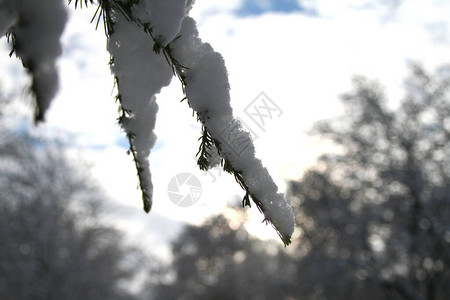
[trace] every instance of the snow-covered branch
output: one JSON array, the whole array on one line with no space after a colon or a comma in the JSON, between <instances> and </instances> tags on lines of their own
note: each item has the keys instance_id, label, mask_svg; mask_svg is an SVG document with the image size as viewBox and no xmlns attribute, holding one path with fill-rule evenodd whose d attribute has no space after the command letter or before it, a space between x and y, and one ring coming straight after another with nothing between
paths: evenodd
<instances>
[{"instance_id":1,"label":"snow-covered branch","mask_svg":"<svg viewBox=\"0 0 450 300\"><path fill-rule=\"evenodd\" d=\"M196 22L188 16L193 0L74 0L75 7L91 4L98 5L92 20L98 25L102 20L108 40L108 50L112 56L110 64L118 90L117 101L120 107L119 123L126 133L130 143L130 152L134 158L143 195L144 209L147 213L151 208L153 190L148 158L156 139L154 130L158 108L156 97L163 87L168 85L174 75L180 80L186 100L202 124L202 132L198 163L200 169L205 170L220 162L225 170L233 175L245 192L242 205L250 205L250 198L264 215L264 222L271 223L285 244L289 244L294 228L294 215L283 194L279 193L276 185L267 170L255 156L255 149L249 133L244 130L242 124L234 118L230 100L228 73L222 56L199 38ZM33 89L37 99L36 120L42 119L57 86L57 75L54 61L61 51L59 39L66 20L66 14L60 0L4 0L0 0L0 30L8 30L13 43L13 49L33 75ZM234 141L246 146L240 152L235 149Z\"/></svg>"},{"instance_id":2,"label":"snow-covered branch","mask_svg":"<svg viewBox=\"0 0 450 300\"><path fill-rule=\"evenodd\" d=\"M292 210L282 194L277 193L278 188L267 171L262 165L261 161L255 157L255 150L249 133L245 131L239 121L234 118L230 102L228 75L222 56L218 53L208 44L202 42L198 35L195 21L187 15L184 19L178 38L169 44L173 56L185 66L180 75L184 79L186 96L191 107L196 113L203 126L202 142L209 140L204 138L210 136L214 146L205 144L207 151L200 151L205 154L199 157L199 167L204 169L215 148L222 160L222 164L225 170L233 174L238 182L245 191L243 205L250 205L249 197L253 200L259 209L265 216L265 221L271 223L277 231L285 244L289 244L294 226L294 218ZM238 140L241 145L246 145L242 151L236 151L234 141Z\"/></svg>"},{"instance_id":3,"label":"snow-covered branch","mask_svg":"<svg viewBox=\"0 0 450 300\"><path fill-rule=\"evenodd\" d=\"M22 61L23 66L29 71L32 77L32 84L31 89L36 98L35 121L42 121L49 106L58 89L58 74L56 68L56 60L62 52L62 48L60 44L60 38L65 26L67 19L67 13L62 0L2 0L0 3L0 32L7 32L8 39L12 44L12 48L11 54L15 53Z\"/></svg>"}]
</instances>

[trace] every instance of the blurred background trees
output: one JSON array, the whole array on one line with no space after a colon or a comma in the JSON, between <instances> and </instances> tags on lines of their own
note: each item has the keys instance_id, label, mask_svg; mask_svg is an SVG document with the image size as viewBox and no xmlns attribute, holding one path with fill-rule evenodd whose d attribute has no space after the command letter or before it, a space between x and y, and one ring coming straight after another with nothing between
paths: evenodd
<instances>
[{"instance_id":1,"label":"blurred background trees","mask_svg":"<svg viewBox=\"0 0 450 300\"><path fill-rule=\"evenodd\" d=\"M435 74L429 75L419 65L413 65L411 76L406 80L404 100L399 103L387 103L384 93L377 83L359 77L355 79L353 91L343 96L346 111L343 119L318 123L313 132L333 140L339 154L328 154L321 157L316 169L308 172L302 180L291 184L291 190L297 201L297 220L302 234L298 248L304 256L298 263L298 274L315 274L305 286L312 298L337 299L395 299L444 299L449 296L450 272L450 103L449 95L450 70L448 66L440 68ZM397 106L392 111L387 104Z\"/></svg>"},{"instance_id":2,"label":"blurred background trees","mask_svg":"<svg viewBox=\"0 0 450 300\"><path fill-rule=\"evenodd\" d=\"M342 96L345 112L343 117L318 123L311 133L333 141L333 151L321 156L315 167L306 172L300 180L289 184L290 197L296 213L297 236L292 246L285 249L270 241L262 241L248 234L244 226L245 214L231 209L222 216L210 218L203 226L187 226L171 245L173 261L148 270L150 280L136 299L376 299L447 300L450 289L450 66L443 66L431 75L418 65L411 65L411 76L406 80L403 101L389 101L379 83L360 77L355 77L353 90ZM60 154L60 150L26 134L3 131L0 140L0 299L134 299L126 287L136 274L139 252L123 245L121 235L118 231L101 223L98 218L101 213L101 193Z\"/></svg>"},{"instance_id":3,"label":"blurred background trees","mask_svg":"<svg viewBox=\"0 0 450 300\"><path fill-rule=\"evenodd\" d=\"M101 221L103 197L101 192L86 175L87 171L80 168L84 164L78 160L69 162L62 147L34 136L24 128L11 131L1 122L0 139L0 299L134 299L127 285L138 272L139 250L125 244L121 232Z\"/></svg>"},{"instance_id":4,"label":"blurred background trees","mask_svg":"<svg viewBox=\"0 0 450 300\"><path fill-rule=\"evenodd\" d=\"M285 251L268 242L263 242L249 236L241 226L232 226L238 216L230 218L219 217L211 219L202 227L189 226L172 245L174 260L162 280L152 285L153 299L409 299L414 300L447 299L450 294L450 100L450 67L444 66L431 75L418 65L411 65L411 76L405 82L405 94L402 101L388 102L380 84L362 77L355 77L353 90L342 97L345 113L342 118L319 122L311 133L330 139L334 146L334 151L320 157L316 167L306 172L301 180L290 183L291 202L296 209L297 240Z\"/></svg>"},{"instance_id":5,"label":"blurred background trees","mask_svg":"<svg viewBox=\"0 0 450 300\"><path fill-rule=\"evenodd\" d=\"M282 299L288 296L290 292L287 287L293 279L291 259L285 254L275 244L262 241L251 237L243 227L243 214L237 210L232 210L232 219L221 216L211 218L202 227L192 226L187 226L176 241L172 243L173 264L167 271L165 277L167 282L161 281L153 284L149 289L153 295L152 299Z\"/></svg>"}]
</instances>

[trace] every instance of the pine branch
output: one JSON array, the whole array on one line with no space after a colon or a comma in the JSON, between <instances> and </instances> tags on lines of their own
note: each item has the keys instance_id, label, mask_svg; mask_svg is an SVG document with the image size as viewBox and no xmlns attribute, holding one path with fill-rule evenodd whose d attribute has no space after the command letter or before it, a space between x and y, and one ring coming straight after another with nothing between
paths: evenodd
<instances>
[{"instance_id":1,"label":"pine branch","mask_svg":"<svg viewBox=\"0 0 450 300\"><path fill-rule=\"evenodd\" d=\"M197 163L199 167L199 169L203 171L207 171L211 166L211 159L212 157L211 152L213 149L214 141L209 133L206 129L205 126L202 126L202 136L197 140L201 140L201 145L200 143L199 149L196 155L198 158Z\"/></svg>"},{"instance_id":2,"label":"pine branch","mask_svg":"<svg viewBox=\"0 0 450 300\"><path fill-rule=\"evenodd\" d=\"M77 8L78 4L80 4L80 8L83 8L83 3L84 1L84 6L87 7L89 2L91 5L94 4L94 0L75 0L75 9ZM70 5L73 1L74 0L68 0L68 5Z\"/></svg>"},{"instance_id":3,"label":"pine branch","mask_svg":"<svg viewBox=\"0 0 450 300\"><path fill-rule=\"evenodd\" d=\"M141 168L142 164L138 159L136 154L137 152L134 146L134 134L130 133L127 133L127 138L129 142L130 147L128 151L129 155L131 152L134 161L136 170L137 170L137 174L139 182L139 189L140 187L142 193L143 207L144 211L147 213L151 210L152 202L152 195L148 193L147 189L144 184L143 185L144 181L143 175L144 169L142 166Z\"/></svg>"},{"instance_id":4,"label":"pine branch","mask_svg":"<svg viewBox=\"0 0 450 300\"><path fill-rule=\"evenodd\" d=\"M9 31L7 31L6 34L7 42L11 44L11 50L9 54L9 57L13 57L12 56L16 51L16 37L13 31L11 30Z\"/></svg>"},{"instance_id":5,"label":"pine branch","mask_svg":"<svg viewBox=\"0 0 450 300\"><path fill-rule=\"evenodd\" d=\"M206 127L203 123L202 127L203 135L198 139L202 141L196 156L199 156L198 163L200 170L207 170L211 163L210 159L211 157L208 152L208 149L211 149L213 144L214 145L222 158L221 163L223 170L229 173L234 175L236 181L241 187L245 192L242 202L243 207L247 206L251 207L250 199L254 202L260 212L265 215L264 223L269 224L273 227L286 247L291 243L291 237L281 233L271 219L266 216L265 212L265 208L263 204L255 195L251 193L249 188L244 179L241 171L238 171L234 168L229 160L227 160L221 152L220 142L213 138L211 136L206 128Z\"/></svg>"},{"instance_id":6,"label":"pine branch","mask_svg":"<svg viewBox=\"0 0 450 300\"><path fill-rule=\"evenodd\" d=\"M150 211L152 204L152 195L148 193L147 189L145 185L144 172L143 164L137 157L137 152L135 148L134 143L135 134L129 131L126 135L129 143L129 149L127 153L132 155L135 166L137 173L139 184L142 194L143 208L146 213ZM133 113L122 106L122 99L120 93L118 93L115 98L119 105L119 109L121 113L117 120L119 124L123 129L125 121L129 119L131 114ZM119 79L115 76L115 84L119 91ZM113 58L111 58L110 63L113 63Z\"/></svg>"},{"instance_id":7,"label":"pine branch","mask_svg":"<svg viewBox=\"0 0 450 300\"><path fill-rule=\"evenodd\" d=\"M83 2L85 3L85 7L88 7L88 3L90 3L92 5L94 4L94 0L75 0L75 10L77 7L79 3L81 9L82 7L83 9ZM73 1L74 0L68 0L68 5L70 5Z\"/></svg>"},{"instance_id":8,"label":"pine branch","mask_svg":"<svg viewBox=\"0 0 450 300\"><path fill-rule=\"evenodd\" d=\"M97 9L91 21L92 23L97 17L96 28L97 28L101 17L104 23L105 33L109 39L114 32L114 20L112 17L112 12L117 12L123 15L127 21L134 23L150 36L154 43L153 51L164 56L173 73L179 80L182 86L183 93L185 96L181 101L186 100L190 108L191 106L185 91L186 84L186 77L185 73L189 69L177 60L173 55L171 46L173 41L177 40L181 36L177 36L171 43L163 46L160 40L154 36L152 27L149 22L143 22L138 18L134 17L132 11L132 7L137 1L131 0L124 3L117 0L99 0ZM259 211L265 215L264 222L272 225L283 242L285 246L291 244L291 237L281 233L271 219L266 216L264 204L254 195L250 192L249 188L244 179L241 172L236 170L228 159L223 154L218 140L213 138L207 129L205 124L206 112L204 115L197 111L197 120L202 123L202 135L199 139L201 142L196 156L198 157L197 164L201 170L208 170L211 165L211 151L216 148L221 159L221 164L224 170L229 173L234 175L235 179L245 192L242 202L243 206L250 206L250 199L255 203ZM127 137L130 145L129 153L133 155L142 193L144 209L147 213L151 207L151 195L148 194L144 185L143 170L141 162L137 159L132 133L127 133ZM115 98L119 103L122 113L118 120L121 125L128 118L127 114L132 113L126 111L122 106L120 93ZM75 0L75 8L79 2L81 7L83 0ZM84 0L86 7L88 2L93 4L93 0ZM114 58L111 56L110 64L114 63ZM117 76L114 82L119 85ZM73 0L69 0L69 5L72 1Z\"/></svg>"},{"instance_id":9,"label":"pine branch","mask_svg":"<svg viewBox=\"0 0 450 300\"><path fill-rule=\"evenodd\" d=\"M139 27L140 22L134 18L132 13L131 8L135 1L132 0L125 3L115 0L110 1L106 0L100 0L96 11L91 20L91 24L97 17L96 28L97 29L101 18L103 21L105 33L108 39L111 37L114 32L114 27L115 23L112 17L112 12L117 11L121 13L128 22L135 22ZM129 149L127 153L132 155L137 173L139 184L142 194L143 208L146 213L150 211L152 204L152 195L147 190L145 183L143 163L138 158L134 143L135 134L131 132L127 132L127 137L129 144ZM122 102L121 94L118 92L114 100L119 104L120 117L117 119L119 124L123 128L124 122L128 119L132 112L123 107ZM114 79L114 84L119 91L119 78L116 75ZM144 30L149 33L151 33L151 29L148 25L143 25ZM109 64L114 65L114 58L111 54ZM75 7L77 6L78 0L76 0ZM92 5L94 0L89 0ZM86 7L88 0L85 0ZM69 0L70 5L71 0Z\"/></svg>"},{"instance_id":10,"label":"pine branch","mask_svg":"<svg viewBox=\"0 0 450 300\"><path fill-rule=\"evenodd\" d=\"M121 13L128 22L132 22L136 24L140 27L155 40L152 34L152 30L150 24L145 24L133 16L132 9L133 5L139 1L135 0L132 0L124 2L117 0L98 0L98 6L91 20L91 23L96 22L96 29L97 29L101 19L103 22L105 34L108 39L114 34L114 28L115 22L112 14L115 12ZM139 182L139 187L142 192L143 207L145 212L149 213L152 203L152 195L147 190L145 183L143 163L138 159L136 150L134 144L135 135L131 132L127 132L127 137L129 144L129 149L127 153L132 155L136 170ZM123 129L125 120L128 120L132 112L123 107L120 93L118 92L115 99L119 106L120 115L117 120ZM79 5L81 9L84 2L86 8L89 4L93 5L95 0L75 0L75 8ZM115 78L114 84L119 90L119 80L117 76ZM114 57L110 56L109 64L114 65ZM68 0L69 6L74 0Z\"/></svg>"},{"instance_id":11,"label":"pine branch","mask_svg":"<svg viewBox=\"0 0 450 300\"><path fill-rule=\"evenodd\" d=\"M97 17L96 25L96 29L97 29L101 18L104 25L105 35L109 38L113 34L114 30L114 25L115 23L111 13L115 12L119 12L125 17L127 21L132 22L139 23L139 20L134 17L132 11L132 6L138 2L138 0L121 1L119 0L98 0L97 8L91 20L91 23L93 23ZM94 0L75 0L75 10L79 3L81 9L84 1L86 8L89 4L94 5ZM72 0L68 0L68 6L74 1Z\"/></svg>"},{"instance_id":12,"label":"pine branch","mask_svg":"<svg viewBox=\"0 0 450 300\"><path fill-rule=\"evenodd\" d=\"M213 144L214 145L222 158L221 163L224 171L233 174L236 180L245 192L243 199L243 206L250 206L250 197L256 205L259 211L265 215L264 223L271 224L283 242L285 246L289 245L291 242L291 237L281 233L271 219L264 214L265 210L263 203L252 194L250 193L249 189L242 176L241 172L237 171L221 152L220 141L213 138L207 129L204 121L207 116L207 112L197 112L197 120L202 123L202 136L198 139L202 141L196 156L198 157L197 163L200 169L204 171L209 169L211 165L211 157L210 152ZM191 106L189 100L185 92L185 88L186 84L184 72L189 69L180 63L172 54L171 43L164 47L155 39L151 31L149 32L155 43L154 50L157 53L163 53L174 74L179 80L182 86L183 92L185 96L182 101L186 100L190 108ZM172 42L181 37L178 35Z\"/></svg>"}]
</instances>

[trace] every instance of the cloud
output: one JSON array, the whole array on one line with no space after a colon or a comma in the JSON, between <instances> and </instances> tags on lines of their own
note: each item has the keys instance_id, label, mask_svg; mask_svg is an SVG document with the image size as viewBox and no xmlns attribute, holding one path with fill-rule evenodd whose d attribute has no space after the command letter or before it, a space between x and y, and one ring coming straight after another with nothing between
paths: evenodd
<instances>
[{"instance_id":1,"label":"cloud","mask_svg":"<svg viewBox=\"0 0 450 300\"><path fill-rule=\"evenodd\" d=\"M339 5L337 1L318 1L317 8L320 13L319 17L313 17L299 13L284 15L271 13L249 18L239 18L230 13L218 15L205 19L200 28L200 36L223 54L229 71L233 106L236 115L242 115L245 107L263 90L285 112L283 116L269 125L267 131L255 142L258 154L266 165L273 166L272 170L276 172L280 169L298 167L298 177L302 168L313 162L313 155L308 154L305 161L304 149L309 147L309 154L313 151L302 136L315 120L326 118L336 115L340 110L339 95L350 89L350 80L353 75L360 74L379 79L387 89L388 97L395 99L402 96L402 83L407 71L407 63L411 60L418 60L431 67L448 61L449 44L443 39L436 41L425 26L439 6L426 4L423 9L430 12L425 20L420 15L420 4L416 9L405 5L399 5L395 14L390 20L385 20L385 6L361 7L352 7L349 2ZM442 16L436 19L444 21Z\"/></svg>"}]
</instances>

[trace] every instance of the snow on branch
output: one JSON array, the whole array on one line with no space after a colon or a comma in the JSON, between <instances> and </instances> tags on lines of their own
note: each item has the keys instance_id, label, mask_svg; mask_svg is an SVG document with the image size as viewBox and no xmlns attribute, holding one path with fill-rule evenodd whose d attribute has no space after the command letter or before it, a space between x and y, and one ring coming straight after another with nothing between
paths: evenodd
<instances>
[{"instance_id":1,"label":"snow on branch","mask_svg":"<svg viewBox=\"0 0 450 300\"><path fill-rule=\"evenodd\" d=\"M62 0L4 0L0 2L0 28L1 32L7 32L8 41L12 44L12 50L10 56L14 53L22 60L22 64L30 73L32 77L32 84L31 89L36 98L35 121L42 121L49 106L58 89L58 74L56 68L56 59L62 54L62 48L60 44L60 38L65 26L67 19L67 13Z\"/></svg>"},{"instance_id":2,"label":"snow on branch","mask_svg":"<svg viewBox=\"0 0 450 300\"><path fill-rule=\"evenodd\" d=\"M242 205L250 205L250 198L264 215L264 222L272 224L284 243L288 245L294 229L294 215L283 194L278 193L278 188L260 160L255 157L255 151L250 135L234 117L230 102L228 75L222 56L209 45L199 39L195 21L187 15L193 1L179 0L147 0L135 1L105 0L99 2L95 17L103 19L106 33L109 39L108 46L111 56L111 69L115 76L119 92L117 97L122 113L119 122L129 138L130 150L135 160L143 196L144 210L148 212L151 206L152 187L148 156L156 138L153 132L158 105L155 101L155 95L170 82L173 73L181 82L189 106L196 112L198 120L202 123L201 145L197 154L199 169L206 170L216 163L219 156L223 169L232 174L245 192ZM245 150L237 154L231 146L234 139L238 139L248 145Z\"/></svg>"},{"instance_id":3,"label":"snow on branch","mask_svg":"<svg viewBox=\"0 0 450 300\"><path fill-rule=\"evenodd\" d=\"M111 17L114 18L113 31L109 33L108 48L112 58L111 69L115 76L119 94L117 98L119 102L121 111L120 124L127 134L130 144L130 151L133 155L137 170L144 201L144 210L148 213L152 204L152 194L153 190L148 158L152 147L156 140L156 136L153 132L155 125L158 108L155 95L160 92L163 87L169 84L173 76L164 57L154 52L155 43L142 28L138 27L135 22L129 22L120 11L110 11ZM146 12L146 7L137 6L132 12Z\"/></svg>"},{"instance_id":4,"label":"snow on branch","mask_svg":"<svg viewBox=\"0 0 450 300\"><path fill-rule=\"evenodd\" d=\"M278 188L259 159L255 158L255 150L249 133L245 131L239 121L234 119L230 102L228 75L222 56L218 53L208 44L201 41L198 35L195 21L189 17L185 18L178 38L169 44L170 51L177 60L183 62L185 68L180 70L183 81L187 98L190 106L197 114L198 118L203 125L202 143L200 147L198 163L201 169L207 169L213 155L212 151L217 151L222 160L224 170L234 175L236 180L245 191L243 205L250 205L251 198L258 208L265 215L265 221L273 225L285 244L289 244L294 226L294 216L292 210L282 194L277 193ZM246 145L245 149L237 153L232 145L235 139Z\"/></svg>"},{"instance_id":5,"label":"snow on branch","mask_svg":"<svg viewBox=\"0 0 450 300\"><path fill-rule=\"evenodd\" d=\"M156 139L154 130L158 108L156 97L163 87L168 85L174 75L181 81L186 101L195 112L202 125L201 143L197 154L199 169L206 170L220 162L224 170L232 174L244 190L243 205L249 207L252 200L264 216L264 221L274 227L285 245L289 244L294 228L294 215L283 194L279 193L276 185L267 170L255 156L255 149L249 133L244 130L242 124L234 118L230 102L228 75L223 58L207 43L202 42L198 35L196 22L188 16L193 0L74 0L75 7L91 4L98 5L92 20L98 26L102 20L108 40L108 50L111 56L110 65L118 91L116 98L120 109L119 123L127 135L130 145L129 153L133 155L143 196L144 209L147 213L151 209L153 189L148 157ZM59 39L66 20L66 14L60 0L0 0L0 29L9 29L9 36L13 43L13 49L33 75L33 89L37 99L36 120L41 119L56 91L57 79L55 60L61 51ZM233 150L233 143L236 139L247 146L240 152Z\"/></svg>"},{"instance_id":6,"label":"snow on branch","mask_svg":"<svg viewBox=\"0 0 450 300\"><path fill-rule=\"evenodd\" d=\"M175 37L166 47L161 42L169 40L162 35L158 35L158 39L153 38L158 26L153 26L152 37L155 42L157 53L162 48L164 54L178 77L182 82L189 106L197 113L198 120L202 123L203 133L201 139L198 164L201 169L207 169L211 164L212 159L218 154L221 159L223 168L228 172L233 174L236 180L245 191L243 205L250 205L250 198L265 216L265 222L272 224L285 244L289 244L294 226L294 216L292 210L272 179L260 160L256 158L253 144L249 133L245 131L239 121L234 119L230 102L228 75L222 56L218 53L208 44L201 41L198 34L195 22L192 18L185 16L178 35L170 34ZM239 140L248 146L238 155L232 145L232 140ZM169 20L179 20L176 18L169 18ZM157 11L152 14L160 15Z\"/></svg>"}]
</instances>

